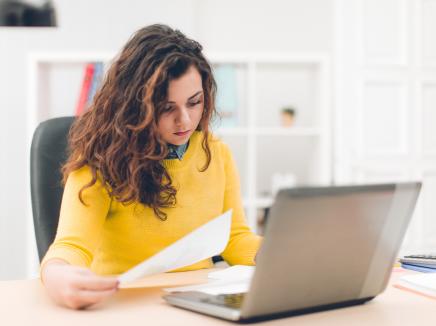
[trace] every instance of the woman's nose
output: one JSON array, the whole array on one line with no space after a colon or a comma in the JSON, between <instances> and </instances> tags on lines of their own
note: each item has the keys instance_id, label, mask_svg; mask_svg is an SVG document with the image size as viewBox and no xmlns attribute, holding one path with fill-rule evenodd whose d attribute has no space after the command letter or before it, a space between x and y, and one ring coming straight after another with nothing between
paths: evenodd
<instances>
[{"instance_id":1,"label":"woman's nose","mask_svg":"<svg viewBox=\"0 0 436 326\"><path fill-rule=\"evenodd\" d=\"M184 125L190 122L190 117L187 108L182 108L176 118L176 123L178 123L180 125Z\"/></svg>"}]
</instances>

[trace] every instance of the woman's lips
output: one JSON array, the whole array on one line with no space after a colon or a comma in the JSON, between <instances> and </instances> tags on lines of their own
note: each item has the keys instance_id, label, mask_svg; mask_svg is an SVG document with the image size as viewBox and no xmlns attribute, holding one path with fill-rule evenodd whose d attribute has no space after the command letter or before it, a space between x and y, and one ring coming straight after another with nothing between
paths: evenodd
<instances>
[{"instance_id":1,"label":"woman's lips","mask_svg":"<svg viewBox=\"0 0 436 326\"><path fill-rule=\"evenodd\" d=\"M188 134L190 130L186 130L188 131L180 132L179 132L174 133L178 136L183 136Z\"/></svg>"}]
</instances>

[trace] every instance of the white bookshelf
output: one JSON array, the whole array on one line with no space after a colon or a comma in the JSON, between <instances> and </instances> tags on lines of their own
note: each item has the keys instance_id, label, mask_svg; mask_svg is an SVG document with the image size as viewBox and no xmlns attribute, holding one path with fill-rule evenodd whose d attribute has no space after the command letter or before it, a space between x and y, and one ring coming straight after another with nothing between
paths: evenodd
<instances>
[{"instance_id":1,"label":"white bookshelf","mask_svg":"<svg viewBox=\"0 0 436 326\"><path fill-rule=\"evenodd\" d=\"M297 185L324 185L332 183L332 173L331 118L330 61L328 56L321 53L205 53L213 66L230 65L235 66L240 76L239 82L241 87L238 92L238 124L231 127L214 127L214 133L223 139L231 148L240 172L242 193L248 222L252 229L256 231L258 210L270 206L273 200L270 191L270 183L273 172L292 173L296 176ZM37 52L29 55L28 60L29 83L28 90L28 147L30 152L31 138L36 127L41 121L60 116L73 115L80 89L85 65L89 62L103 62L109 65L116 53L106 52ZM297 107L296 124L291 127L281 127L279 123L279 114L281 107L290 105ZM28 189L29 238L34 239L30 197ZM36 248L32 242L28 252L36 253Z\"/></svg>"}]
</instances>

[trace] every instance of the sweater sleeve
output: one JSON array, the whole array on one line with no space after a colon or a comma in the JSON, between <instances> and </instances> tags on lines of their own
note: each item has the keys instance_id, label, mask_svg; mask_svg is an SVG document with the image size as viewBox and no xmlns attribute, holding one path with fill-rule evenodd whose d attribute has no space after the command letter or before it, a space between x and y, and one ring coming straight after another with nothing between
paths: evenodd
<instances>
[{"instance_id":1,"label":"sweater sleeve","mask_svg":"<svg viewBox=\"0 0 436 326\"><path fill-rule=\"evenodd\" d=\"M55 239L49 248L41 264L41 272L44 265L49 259L56 258L61 259L73 265L89 267L93 259L93 255L99 244L103 227L110 205L110 196L98 178L93 186L85 189L82 193L82 198L85 204L80 201L78 196L80 189L92 179L92 175L89 167L85 167L73 172L68 177L63 194L59 222Z\"/></svg>"},{"instance_id":2,"label":"sweater sleeve","mask_svg":"<svg viewBox=\"0 0 436 326\"><path fill-rule=\"evenodd\" d=\"M228 147L224 145L223 153L225 165L225 176L226 180L224 200L224 212L232 208L232 217L230 239L222 255L223 258L231 265L255 265L254 259L260 246L262 238L251 231L246 222L241 196L239 175L237 169L236 164Z\"/></svg>"}]
</instances>

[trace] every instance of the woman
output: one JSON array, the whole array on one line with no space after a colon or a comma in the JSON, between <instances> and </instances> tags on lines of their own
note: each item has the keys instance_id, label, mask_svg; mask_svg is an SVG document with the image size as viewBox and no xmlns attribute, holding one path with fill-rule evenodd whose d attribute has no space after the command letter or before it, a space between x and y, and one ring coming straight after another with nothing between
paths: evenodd
<instances>
[{"instance_id":1,"label":"woman","mask_svg":"<svg viewBox=\"0 0 436 326\"><path fill-rule=\"evenodd\" d=\"M215 113L214 100L216 88L209 63L203 56L200 44L185 37L182 33L164 25L151 25L140 30L133 35L110 68L90 110L77 119L70 132L70 156L63 169L65 185L57 234L41 265L41 277L50 296L57 302L71 308L83 308L98 302L114 293L118 287L117 279L109 275L122 273L153 255L183 236L229 209L233 209L230 240L221 256L230 264L253 265L261 239L250 231L245 222L237 170L228 147L210 135L209 124ZM212 267L211 258L179 270L192 270Z\"/></svg>"}]
</instances>

